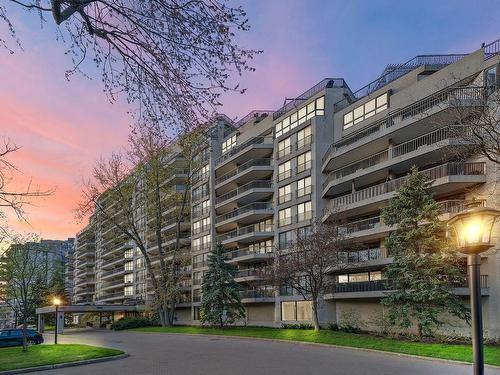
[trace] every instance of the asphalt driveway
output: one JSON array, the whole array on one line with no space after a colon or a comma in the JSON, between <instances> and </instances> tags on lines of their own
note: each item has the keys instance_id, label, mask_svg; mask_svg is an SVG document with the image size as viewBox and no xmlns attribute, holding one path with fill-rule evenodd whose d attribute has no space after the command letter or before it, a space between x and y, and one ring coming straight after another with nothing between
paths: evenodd
<instances>
[{"instance_id":1,"label":"asphalt driveway","mask_svg":"<svg viewBox=\"0 0 500 375\"><path fill-rule=\"evenodd\" d=\"M59 375L197 375L305 375L324 374L347 375L370 375L374 374L393 375L429 375L433 374L462 375L471 374L471 366L410 358L393 355L348 349L282 342L263 341L238 338L126 332L94 331L68 333L59 337L59 343L78 343L118 348L126 351L131 356L125 359L83 366L39 372L36 374ZM500 370L487 368L486 375L500 375ZM45 334L46 342L53 342L53 335Z\"/></svg>"}]
</instances>

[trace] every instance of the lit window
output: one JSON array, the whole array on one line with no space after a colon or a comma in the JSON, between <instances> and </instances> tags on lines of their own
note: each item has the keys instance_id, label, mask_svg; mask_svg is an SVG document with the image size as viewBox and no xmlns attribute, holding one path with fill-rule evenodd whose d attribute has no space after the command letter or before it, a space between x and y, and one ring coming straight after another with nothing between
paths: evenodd
<instances>
[{"instance_id":1,"label":"lit window","mask_svg":"<svg viewBox=\"0 0 500 375\"><path fill-rule=\"evenodd\" d=\"M349 112L345 114L343 118L344 122L343 128L346 129L384 110L388 108L388 93L384 93Z\"/></svg>"},{"instance_id":2,"label":"lit window","mask_svg":"<svg viewBox=\"0 0 500 375\"><path fill-rule=\"evenodd\" d=\"M124 275L124 282L127 283L133 283L134 279L134 277L133 273L129 274Z\"/></svg>"},{"instance_id":3,"label":"lit window","mask_svg":"<svg viewBox=\"0 0 500 375\"><path fill-rule=\"evenodd\" d=\"M291 188L291 184L290 184L279 188L278 200L280 204L290 201L292 199Z\"/></svg>"},{"instance_id":4,"label":"lit window","mask_svg":"<svg viewBox=\"0 0 500 375\"><path fill-rule=\"evenodd\" d=\"M311 143L312 136L311 133L311 126L307 126L307 127L297 132L297 149L299 149Z\"/></svg>"},{"instance_id":5,"label":"lit window","mask_svg":"<svg viewBox=\"0 0 500 375\"><path fill-rule=\"evenodd\" d=\"M311 151L307 152L297 156L297 173L300 173L305 171L311 168L312 164L311 159Z\"/></svg>"},{"instance_id":6,"label":"lit window","mask_svg":"<svg viewBox=\"0 0 500 375\"><path fill-rule=\"evenodd\" d=\"M308 321L312 320L312 301L291 301L289 302L281 302L281 310L282 314L281 319L284 321Z\"/></svg>"},{"instance_id":7,"label":"lit window","mask_svg":"<svg viewBox=\"0 0 500 375\"><path fill-rule=\"evenodd\" d=\"M126 249L124 254L124 258L133 258L134 254L134 249Z\"/></svg>"},{"instance_id":8,"label":"lit window","mask_svg":"<svg viewBox=\"0 0 500 375\"><path fill-rule=\"evenodd\" d=\"M281 181L291 177L291 161L286 161L288 162L283 163L278 166L278 181Z\"/></svg>"},{"instance_id":9,"label":"lit window","mask_svg":"<svg viewBox=\"0 0 500 375\"><path fill-rule=\"evenodd\" d=\"M232 136L224 141L222 145L222 151L223 155L225 153L235 146L236 146L237 136L236 134Z\"/></svg>"},{"instance_id":10,"label":"lit window","mask_svg":"<svg viewBox=\"0 0 500 375\"><path fill-rule=\"evenodd\" d=\"M361 273L349 274L349 282L360 282L369 281L369 273L367 272L363 272Z\"/></svg>"},{"instance_id":11,"label":"lit window","mask_svg":"<svg viewBox=\"0 0 500 375\"><path fill-rule=\"evenodd\" d=\"M133 270L134 262L132 261L128 262L125 262L124 265L124 269L127 271L131 271Z\"/></svg>"},{"instance_id":12,"label":"lit window","mask_svg":"<svg viewBox=\"0 0 500 375\"><path fill-rule=\"evenodd\" d=\"M297 126L301 124L315 116L323 116L325 112L325 103L324 96L322 96L304 106L297 111L286 117L280 122L275 125L275 137L279 137L284 134L285 134Z\"/></svg>"},{"instance_id":13,"label":"lit window","mask_svg":"<svg viewBox=\"0 0 500 375\"><path fill-rule=\"evenodd\" d=\"M125 286L124 289L124 295L126 296L130 296L134 295L134 290L133 286Z\"/></svg>"},{"instance_id":14,"label":"lit window","mask_svg":"<svg viewBox=\"0 0 500 375\"><path fill-rule=\"evenodd\" d=\"M308 220L312 218L312 205L311 201L308 201L297 205L297 214L298 222Z\"/></svg>"},{"instance_id":15,"label":"lit window","mask_svg":"<svg viewBox=\"0 0 500 375\"><path fill-rule=\"evenodd\" d=\"M281 305L281 310L282 314L281 319L285 321L292 321L296 320L295 302L282 302Z\"/></svg>"},{"instance_id":16,"label":"lit window","mask_svg":"<svg viewBox=\"0 0 500 375\"><path fill-rule=\"evenodd\" d=\"M300 321L312 320L312 305L311 301L297 301L296 307L297 311L297 320Z\"/></svg>"},{"instance_id":17,"label":"lit window","mask_svg":"<svg viewBox=\"0 0 500 375\"><path fill-rule=\"evenodd\" d=\"M348 283L349 279L349 276L347 275L338 275L338 283Z\"/></svg>"},{"instance_id":18,"label":"lit window","mask_svg":"<svg viewBox=\"0 0 500 375\"><path fill-rule=\"evenodd\" d=\"M283 140L278 143L278 158L280 158L289 154L290 154L291 150L291 140L289 136L288 138L287 138Z\"/></svg>"},{"instance_id":19,"label":"lit window","mask_svg":"<svg viewBox=\"0 0 500 375\"><path fill-rule=\"evenodd\" d=\"M284 209L279 211L279 219L278 223L280 227L281 226L288 225L292 223L292 212L291 207Z\"/></svg>"},{"instance_id":20,"label":"lit window","mask_svg":"<svg viewBox=\"0 0 500 375\"><path fill-rule=\"evenodd\" d=\"M308 177L301 179L297 181L297 197L301 197L312 193L312 181L311 176L308 176Z\"/></svg>"}]
</instances>

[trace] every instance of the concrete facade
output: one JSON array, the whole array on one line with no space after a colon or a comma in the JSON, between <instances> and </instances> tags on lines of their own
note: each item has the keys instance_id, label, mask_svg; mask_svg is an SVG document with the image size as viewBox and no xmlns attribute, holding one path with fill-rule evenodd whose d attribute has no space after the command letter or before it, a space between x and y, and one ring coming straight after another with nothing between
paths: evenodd
<instances>
[{"instance_id":1,"label":"concrete facade","mask_svg":"<svg viewBox=\"0 0 500 375\"><path fill-rule=\"evenodd\" d=\"M227 261L237 266L236 280L242 284L241 298L247 309L246 324L276 326L286 323L307 322L311 319L310 304L288 291L275 291L259 279L258 270L276 252L287 248L294 240L297 230L305 230L316 217L327 221L332 212L340 212L346 219L346 232L365 246L346 269L331 275L338 282L334 292L325 296L320 313L322 324L356 318L366 329L375 329L378 318L384 314L380 301L384 294L383 268L392 261L384 246L384 241L391 229L380 220L380 211L395 194L413 164L433 179L432 190L442 209L443 220L464 209L467 202L474 198L483 200L487 206L499 208L498 170L486 160L475 157L465 161L456 159L449 150L460 146L449 127L455 125L454 111L458 108L463 112L475 108L485 95L497 95L500 77L500 45L498 41L470 54L419 56L404 64L389 65L378 80L353 93L342 78L326 78L276 111L255 110L235 123L222 114L215 119L200 150L195 182L191 187L191 214L182 238L190 248L191 264L184 269L191 274L191 280L184 283L185 293L177 315L178 323L198 324L202 277L207 268L207 257L216 241L227 249ZM88 227L78 234L75 254L74 303L144 303L149 298L143 291L124 296L125 253L135 246L102 223L95 214ZM482 273L485 328L490 337L500 337L500 256L496 246L483 257ZM443 329L447 332L469 333L464 323L450 321ZM469 293L465 286L456 288L456 293L467 299ZM181 173L177 183L182 184Z\"/></svg>"}]
</instances>

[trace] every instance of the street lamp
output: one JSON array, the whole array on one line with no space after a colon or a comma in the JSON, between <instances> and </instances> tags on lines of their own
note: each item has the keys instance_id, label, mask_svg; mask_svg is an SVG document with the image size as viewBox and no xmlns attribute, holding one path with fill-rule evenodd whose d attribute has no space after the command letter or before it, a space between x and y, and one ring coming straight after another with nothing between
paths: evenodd
<instances>
[{"instance_id":1,"label":"street lamp","mask_svg":"<svg viewBox=\"0 0 500 375\"><path fill-rule=\"evenodd\" d=\"M458 251L467 255L467 263L469 278L470 299L472 320L473 371L473 375L484 375L483 333L481 295L480 274L480 269L481 261L480 254L493 246L491 243L491 233L495 222L500 215L500 210L477 206L481 203L474 202L464 211L457 214L449 220L448 225L454 231L458 246Z\"/></svg>"},{"instance_id":2,"label":"street lamp","mask_svg":"<svg viewBox=\"0 0 500 375\"><path fill-rule=\"evenodd\" d=\"M53 299L53 303L55 306L55 337L54 344L57 344L58 330L58 308L61 303L61 301L58 297L54 297Z\"/></svg>"}]
</instances>

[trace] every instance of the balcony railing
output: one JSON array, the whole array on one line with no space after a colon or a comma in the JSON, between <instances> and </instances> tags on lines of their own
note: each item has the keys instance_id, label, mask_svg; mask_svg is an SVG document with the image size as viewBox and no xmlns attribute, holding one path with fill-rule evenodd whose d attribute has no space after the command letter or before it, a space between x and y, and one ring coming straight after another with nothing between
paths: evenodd
<instances>
[{"instance_id":1,"label":"balcony railing","mask_svg":"<svg viewBox=\"0 0 500 375\"><path fill-rule=\"evenodd\" d=\"M273 224L262 224L258 223L239 228L235 230L222 234L217 237L218 241L222 242L226 240L247 234L256 233L273 233Z\"/></svg>"},{"instance_id":2,"label":"balcony railing","mask_svg":"<svg viewBox=\"0 0 500 375\"><path fill-rule=\"evenodd\" d=\"M338 260L340 264L354 264L361 263L382 258L381 248L373 248L365 249L357 251L345 252L340 252L338 255Z\"/></svg>"},{"instance_id":3,"label":"balcony railing","mask_svg":"<svg viewBox=\"0 0 500 375\"><path fill-rule=\"evenodd\" d=\"M216 185L221 183L238 174L252 167L259 166L271 166L271 159L269 158L265 158L261 159L253 159L246 162L237 167L223 175L217 178L216 177L215 183Z\"/></svg>"},{"instance_id":4,"label":"balcony railing","mask_svg":"<svg viewBox=\"0 0 500 375\"><path fill-rule=\"evenodd\" d=\"M491 58L500 53L500 39L497 40L492 42L488 44L483 47L485 56L485 60Z\"/></svg>"},{"instance_id":5,"label":"balcony railing","mask_svg":"<svg viewBox=\"0 0 500 375\"><path fill-rule=\"evenodd\" d=\"M228 260L230 260L245 256L251 255L255 255L272 254L274 251L274 247L270 246L262 246L264 247L250 248L244 248L231 251L224 254L225 258Z\"/></svg>"},{"instance_id":6,"label":"balcony railing","mask_svg":"<svg viewBox=\"0 0 500 375\"><path fill-rule=\"evenodd\" d=\"M329 208L333 211L337 208L366 200L370 200L384 194L396 191L408 179L408 175L402 177L363 189L350 194L348 194L332 199L329 203ZM485 162L452 162L421 171L431 180L433 180L448 176L467 175L485 175Z\"/></svg>"},{"instance_id":7,"label":"balcony railing","mask_svg":"<svg viewBox=\"0 0 500 375\"><path fill-rule=\"evenodd\" d=\"M234 277L237 278L247 277L258 276L260 275L260 271L256 269L243 269L245 270L240 270L236 271Z\"/></svg>"},{"instance_id":8,"label":"balcony railing","mask_svg":"<svg viewBox=\"0 0 500 375\"><path fill-rule=\"evenodd\" d=\"M244 149L249 146L257 144L267 144L271 146L273 145L274 141L273 137L256 137L248 140L239 145L237 145L232 148L221 156L215 161L215 166L219 165Z\"/></svg>"},{"instance_id":9,"label":"balcony railing","mask_svg":"<svg viewBox=\"0 0 500 375\"><path fill-rule=\"evenodd\" d=\"M460 60L467 55L463 54L453 54L449 55L423 55L417 56L402 64L389 65L381 76L353 93L351 98L345 98L334 104L334 111L336 112L379 89L422 65L428 65L442 67L452 64Z\"/></svg>"},{"instance_id":10,"label":"balcony railing","mask_svg":"<svg viewBox=\"0 0 500 375\"><path fill-rule=\"evenodd\" d=\"M262 289L258 290L249 290L241 291L239 292L241 300L242 299L248 299L269 298L273 298L274 296L274 291L271 289Z\"/></svg>"},{"instance_id":11,"label":"balcony railing","mask_svg":"<svg viewBox=\"0 0 500 375\"><path fill-rule=\"evenodd\" d=\"M223 202L234 197L243 193L251 189L260 188L272 188L272 181L268 180L255 180L241 186L223 195L216 198L216 203L218 204Z\"/></svg>"},{"instance_id":12,"label":"balcony railing","mask_svg":"<svg viewBox=\"0 0 500 375\"><path fill-rule=\"evenodd\" d=\"M385 117L379 120L367 127L345 137L341 140L331 145L323 158L323 162L328 158L331 153L336 152L382 130L399 124L406 119L420 114L424 114L436 105L444 104L456 100L483 100L485 93L484 87L454 87L444 89L430 95L422 99L403 108L390 113Z\"/></svg>"},{"instance_id":13,"label":"balcony railing","mask_svg":"<svg viewBox=\"0 0 500 375\"><path fill-rule=\"evenodd\" d=\"M219 223L235 217L248 212L256 210L272 210L273 207L271 202L255 202L250 204L243 206L228 213L220 215L216 217L216 223Z\"/></svg>"},{"instance_id":14,"label":"balcony railing","mask_svg":"<svg viewBox=\"0 0 500 375\"><path fill-rule=\"evenodd\" d=\"M466 127L446 127L426 134L382 151L350 164L344 167L334 170L330 172L323 186L326 187L331 181L345 177L358 171L372 167L394 158L413 152L425 146L434 145L445 140L453 138L459 138L461 134L465 132Z\"/></svg>"}]
</instances>

